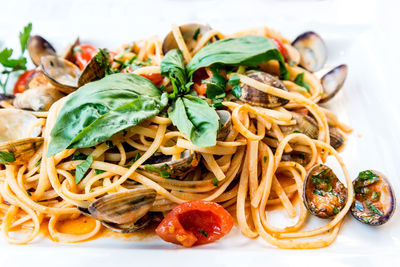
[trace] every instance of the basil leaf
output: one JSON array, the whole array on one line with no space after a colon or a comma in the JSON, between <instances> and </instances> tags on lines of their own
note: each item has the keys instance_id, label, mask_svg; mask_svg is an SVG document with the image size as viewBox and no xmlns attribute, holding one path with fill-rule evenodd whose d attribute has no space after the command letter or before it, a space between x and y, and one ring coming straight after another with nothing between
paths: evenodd
<instances>
[{"instance_id":1,"label":"basil leaf","mask_svg":"<svg viewBox=\"0 0 400 267\"><path fill-rule=\"evenodd\" d=\"M207 102L197 97L188 95L178 98L175 102L173 108L169 110L168 114L174 125L191 140L194 145L201 147L214 146L216 143L216 137L219 124L219 118L215 110L208 105Z\"/></svg>"},{"instance_id":2,"label":"basil leaf","mask_svg":"<svg viewBox=\"0 0 400 267\"><path fill-rule=\"evenodd\" d=\"M173 88L173 93L171 93L170 98L174 98L180 94L184 94L188 93L190 89L190 85L188 86L186 85L187 81L187 75L186 70L184 64L184 59L181 51L177 49L173 49L168 52L165 56L160 65L161 71L162 76L169 78Z\"/></svg>"},{"instance_id":3,"label":"basil leaf","mask_svg":"<svg viewBox=\"0 0 400 267\"><path fill-rule=\"evenodd\" d=\"M87 159L78 165L77 164L75 175L75 183L77 184L81 181L85 174L88 170L93 162L93 158L92 156L88 156Z\"/></svg>"},{"instance_id":4,"label":"basil leaf","mask_svg":"<svg viewBox=\"0 0 400 267\"><path fill-rule=\"evenodd\" d=\"M236 97L236 98L240 98L241 96L241 89L240 85L235 85L232 90L232 95Z\"/></svg>"},{"instance_id":5,"label":"basil leaf","mask_svg":"<svg viewBox=\"0 0 400 267\"><path fill-rule=\"evenodd\" d=\"M21 54L23 54L25 52L27 45L28 40L30 36L32 28L32 23L30 23L24 27L23 31L19 33L19 37L21 49Z\"/></svg>"},{"instance_id":6,"label":"basil leaf","mask_svg":"<svg viewBox=\"0 0 400 267\"><path fill-rule=\"evenodd\" d=\"M304 87L307 91L308 92L310 92L310 87L306 81L304 81L304 75L305 75L303 71L302 73L298 74L294 80L295 83L300 86Z\"/></svg>"},{"instance_id":7,"label":"basil leaf","mask_svg":"<svg viewBox=\"0 0 400 267\"><path fill-rule=\"evenodd\" d=\"M288 79L289 74L285 66L284 59L273 41L263 36L243 36L245 37L223 39L210 44L202 48L192 59L187 66L187 69L190 76L198 69L203 67L207 67L217 63L228 65L235 65L256 66L264 62L271 60L277 60L280 66L281 78L284 79Z\"/></svg>"},{"instance_id":8,"label":"basil leaf","mask_svg":"<svg viewBox=\"0 0 400 267\"><path fill-rule=\"evenodd\" d=\"M160 90L149 80L139 75L126 73L120 73L107 76L101 80L89 83L83 86L75 92L71 94L60 111L55 124L51 132L51 140L48 149L47 155L50 156L67 148L75 148L90 147L105 141L118 132L136 125L142 121L150 118L156 115L166 106L168 101L166 93L162 94Z\"/></svg>"},{"instance_id":9,"label":"basil leaf","mask_svg":"<svg viewBox=\"0 0 400 267\"><path fill-rule=\"evenodd\" d=\"M210 67L210 69L213 74L213 75L210 82L208 83L207 84L206 96L214 102L215 99L222 98L226 96L225 88L226 86L226 81L225 77L221 75L220 70L220 66L215 66L215 65Z\"/></svg>"},{"instance_id":10,"label":"basil leaf","mask_svg":"<svg viewBox=\"0 0 400 267\"><path fill-rule=\"evenodd\" d=\"M0 151L0 164L8 164L14 162L16 159L13 153L8 152Z\"/></svg>"}]
</instances>

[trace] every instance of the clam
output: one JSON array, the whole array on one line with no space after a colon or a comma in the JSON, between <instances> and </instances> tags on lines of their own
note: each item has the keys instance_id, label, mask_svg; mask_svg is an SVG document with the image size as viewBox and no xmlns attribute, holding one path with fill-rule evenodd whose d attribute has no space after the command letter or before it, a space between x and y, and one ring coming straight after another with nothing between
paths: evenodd
<instances>
[{"instance_id":1,"label":"clam","mask_svg":"<svg viewBox=\"0 0 400 267\"><path fill-rule=\"evenodd\" d=\"M80 74L80 70L76 65L71 62L60 57L54 56L43 56L40 61L40 66L43 73L47 77L51 84L52 84L59 90L66 93L70 93L78 88L78 81Z\"/></svg>"},{"instance_id":2,"label":"clam","mask_svg":"<svg viewBox=\"0 0 400 267\"><path fill-rule=\"evenodd\" d=\"M194 167L198 166L199 160L197 153L189 150L186 150L181 153L181 157L177 160L173 160L172 156L160 154L161 155L154 155L144 162L144 164L139 167L144 170L157 173L165 178L183 179Z\"/></svg>"},{"instance_id":3,"label":"clam","mask_svg":"<svg viewBox=\"0 0 400 267\"><path fill-rule=\"evenodd\" d=\"M75 41L75 42L67 46L64 51L62 55L63 58L71 62L73 62L75 61L74 50L75 47L80 44L79 36Z\"/></svg>"},{"instance_id":4,"label":"clam","mask_svg":"<svg viewBox=\"0 0 400 267\"><path fill-rule=\"evenodd\" d=\"M107 62L109 58L106 58L104 53L100 52L98 52L89 62L84 69L81 74L78 80L78 87L80 87L89 82L103 78L105 75L106 65L101 63L102 62ZM102 56L102 59L98 58Z\"/></svg>"},{"instance_id":5,"label":"clam","mask_svg":"<svg viewBox=\"0 0 400 267\"><path fill-rule=\"evenodd\" d=\"M56 51L50 43L42 37L38 35L35 35L30 37L28 41L27 48L31 58L32 61L37 67L40 63L40 58L44 56L51 55L55 56L56 55Z\"/></svg>"},{"instance_id":6,"label":"clam","mask_svg":"<svg viewBox=\"0 0 400 267\"><path fill-rule=\"evenodd\" d=\"M327 59L327 49L324 42L320 36L314 32L309 31L300 35L293 41L292 45L297 49L300 54L300 65L309 71L314 72L320 70L324 65Z\"/></svg>"},{"instance_id":7,"label":"clam","mask_svg":"<svg viewBox=\"0 0 400 267\"><path fill-rule=\"evenodd\" d=\"M248 84L241 84L241 95L240 100L249 104L259 106L266 108L272 108L282 106L288 103L290 101L285 99L281 98L265 93L247 85ZM265 72L259 71L250 71L246 73L248 77L282 90L288 91L285 85L277 78Z\"/></svg>"},{"instance_id":8,"label":"clam","mask_svg":"<svg viewBox=\"0 0 400 267\"><path fill-rule=\"evenodd\" d=\"M347 75L347 69L348 69L346 64L342 64L334 68L327 73L321 78L321 82L324 90L324 93L322 97L319 102L324 103L328 101L332 98L339 92L343 85L346 79Z\"/></svg>"},{"instance_id":9,"label":"clam","mask_svg":"<svg viewBox=\"0 0 400 267\"><path fill-rule=\"evenodd\" d=\"M304 166L310 161L311 157L311 155L310 154L296 151L294 151L290 153L286 153L282 154L282 161L293 161L298 163Z\"/></svg>"},{"instance_id":10,"label":"clam","mask_svg":"<svg viewBox=\"0 0 400 267\"><path fill-rule=\"evenodd\" d=\"M36 122L37 118L28 112L15 109L0 109L0 152L5 152L12 155L13 161L9 161L8 163L19 164L23 163L30 159L30 158L40 146L43 142L43 138L39 136L41 130L39 126L33 129L30 136L28 136L27 131Z\"/></svg>"},{"instance_id":11,"label":"clam","mask_svg":"<svg viewBox=\"0 0 400 267\"><path fill-rule=\"evenodd\" d=\"M14 107L21 109L26 109L36 111L47 111L53 103L64 96L60 91L56 90L56 88L48 82L47 78L44 76L42 72L37 72L27 85L28 89L21 93L17 93L13 102Z\"/></svg>"},{"instance_id":12,"label":"clam","mask_svg":"<svg viewBox=\"0 0 400 267\"><path fill-rule=\"evenodd\" d=\"M313 139L317 139L318 137L319 130L318 125L315 119L307 115L294 112L291 112L294 120L296 120L296 124L294 125L284 126L280 126L281 129L284 134L298 133L302 133Z\"/></svg>"},{"instance_id":13,"label":"clam","mask_svg":"<svg viewBox=\"0 0 400 267\"><path fill-rule=\"evenodd\" d=\"M211 30L210 26L200 24L192 23L190 24L186 24L179 26L180 31L182 35L184 41L190 53L194 49L197 42L202 35ZM179 49L178 45L175 40L175 39L173 34L171 30L166 36L163 41L162 48L163 53L165 54L170 50L175 49Z\"/></svg>"},{"instance_id":14,"label":"clam","mask_svg":"<svg viewBox=\"0 0 400 267\"><path fill-rule=\"evenodd\" d=\"M351 209L352 215L358 220L363 223L374 226L380 225L386 223L394 213L396 202L393 190L389 182L384 175L377 171L373 170L367 170L359 173L358 177L353 182L355 193L355 199Z\"/></svg>"},{"instance_id":15,"label":"clam","mask_svg":"<svg viewBox=\"0 0 400 267\"><path fill-rule=\"evenodd\" d=\"M124 233L136 232L144 228L150 220L150 217L146 215L154 203L157 194L154 189L142 188L137 188L126 191L114 193L98 198L89 205L87 209L79 208L80 211L84 214L92 217L98 220L102 221L103 225L114 231Z\"/></svg>"},{"instance_id":16,"label":"clam","mask_svg":"<svg viewBox=\"0 0 400 267\"><path fill-rule=\"evenodd\" d=\"M225 139L231 130L232 128L231 113L225 110L218 110L216 111L219 117L219 121L220 125L219 129L217 133L217 140L225 140Z\"/></svg>"},{"instance_id":17,"label":"clam","mask_svg":"<svg viewBox=\"0 0 400 267\"><path fill-rule=\"evenodd\" d=\"M311 168L304 182L304 194L303 198L306 208L314 215L321 218L328 218L334 216L342 210L346 203L347 197L347 189L339 180L333 171L327 165L319 164Z\"/></svg>"},{"instance_id":18,"label":"clam","mask_svg":"<svg viewBox=\"0 0 400 267\"><path fill-rule=\"evenodd\" d=\"M343 145L344 141L344 137L343 136L336 127L329 127L330 143L330 144L334 149L338 149L339 148Z\"/></svg>"}]
</instances>

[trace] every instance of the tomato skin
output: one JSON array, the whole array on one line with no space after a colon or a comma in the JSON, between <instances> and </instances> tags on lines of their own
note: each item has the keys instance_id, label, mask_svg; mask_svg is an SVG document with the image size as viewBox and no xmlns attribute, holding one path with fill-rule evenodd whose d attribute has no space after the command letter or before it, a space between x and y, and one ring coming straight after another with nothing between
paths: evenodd
<instances>
[{"instance_id":1,"label":"tomato skin","mask_svg":"<svg viewBox=\"0 0 400 267\"><path fill-rule=\"evenodd\" d=\"M19 76L17 81L14 86L13 90L13 94L20 93L24 92L26 89L26 84L27 82L32 76L35 72L36 70L34 69L32 70L28 70L23 73Z\"/></svg>"},{"instance_id":2,"label":"tomato skin","mask_svg":"<svg viewBox=\"0 0 400 267\"><path fill-rule=\"evenodd\" d=\"M152 73L148 74L138 74L148 79L154 84L157 86L160 86L163 80L163 75L162 77L161 73Z\"/></svg>"},{"instance_id":3,"label":"tomato skin","mask_svg":"<svg viewBox=\"0 0 400 267\"><path fill-rule=\"evenodd\" d=\"M270 39L274 41L276 45L278 50L279 50L283 57L285 61L287 61L288 55L288 54L287 50L283 44L279 39L271 38Z\"/></svg>"},{"instance_id":4,"label":"tomato skin","mask_svg":"<svg viewBox=\"0 0 400 267\"><path fill-rule=\"evenodd\" d=\"M80 44L74 47L74 55L76 60L76 64L80 67L81 70L83 70L92 58L94 56L98 53L98 49L91 45L87 44Z\"/></svg>"},{"instance_id":5,"label":"tomato skin","mask_svg":"<svg viewBox=\"0 0 400 267\"><path fill-rule=\"evenodd\" d=\"M233 226L234 221L231 215L220 205L216 203L202 200L193 200L195 201L184 202L173 209L163 220L158 226L155 232L165 241L188 247L214 242L229 233Z\"/></svg>"}]
</instances>

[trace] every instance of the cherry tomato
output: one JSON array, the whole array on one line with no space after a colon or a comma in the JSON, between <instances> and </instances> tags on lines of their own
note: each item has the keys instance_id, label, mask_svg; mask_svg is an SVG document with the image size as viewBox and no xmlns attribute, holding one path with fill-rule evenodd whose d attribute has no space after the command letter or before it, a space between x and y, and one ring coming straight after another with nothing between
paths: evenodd
<instances>
[{"instance_id":1,"label":"cherry tomato","mask_svg":"<svg viewBox=\"0 0 400 267\"><path fill-rule=\"evenodd\" d=\"M219 204L212 202L200 200L193 200L195 201L184 202L173 209L163 220L156 229L156 233L165 241L189 247L213 242L221 238L230 232L234 222L232 216Z\"/></svg>"},{"instance_id":2,"label":"cherry tomato","mask_svg":"<svg viewBox=\"0 0 400 267\"><path fill-rule=\"evenodd\" d=\"M91 45L87 44L81 44L74 47L74 55L76 59L76 63L80 68L82 71L92 58L92 57L96 55L98 51L98 49Z\"/></svg>"},{"instance_id":3,"label":"cherry tomato","mask_svg":"<svg viewBox=\"0 0 400 267\"><path fill-rule=\"evenodd\" d=\"M283 44L279 39L271 38L270 39L274 41L276 45L278 50L279 50L283 57L285 61L287 61L288 55L288 54L287 50Z\"/></svg>"},{"instance_id":4,"label":"cherry tomato","mask_svg":"<svg viewBox=\"0 0 400 267\"><path fill-rule=\"evenodd\" d=\"M29 80L35 72L34 68L33 70L30 70L26 71L20 75L17 81L14 86L13 90L13 94L20 93L24 92L26 89L26 85Z\"/></svg>"},{"instance_id":5,"label":"cherry tomato","mask_svg":"<svg viewBox=\"0 0 400 267\"><path fill-rule=\"evenodd\" d=\"M163 80L163 76L159 73L151 73L149 74L139 74L142 76L148 79L157 86L160 86Z\"/></svg>"}]
</instances>

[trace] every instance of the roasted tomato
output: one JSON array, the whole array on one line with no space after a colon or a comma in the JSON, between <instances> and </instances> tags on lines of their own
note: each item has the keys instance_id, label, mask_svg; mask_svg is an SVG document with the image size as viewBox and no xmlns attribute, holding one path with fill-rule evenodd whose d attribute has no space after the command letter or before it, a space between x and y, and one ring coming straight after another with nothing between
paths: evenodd
<instances>
[{"instance_id":1,"label":"roasted tomato","mask_svg":"<svg viewBox=\"0 0 400 267\"><path fill-rule=\"evenodd\" d=\"M74 47L74 54L76 61L75 63L79 66L82 71L92 58L94 56L95 56L98 51L98 49L91 45L87 44L81 44Z\"/></svg>"},{"instance_id":2,"label":"roasted tomato","mask_svg":"<svg viewBox=\"0 0 400 267\"><path fill-rule=\"evenodd\" d=\"M32 76L35 72L35 70L28 70L21 74L18 79L14 86L13 90L13 94L20 93L24 92L26 90L26 86L28 82Z\"/></svg>"},{"instance_id":3,"label":"roasted tomato","mask_svg":"<svg viewBox=\"0 0 400 267\"><path fill-rule=\"evenodd\" d=\"M288 53L285 47L282 42L278 39L273 38L269 38L274 41L277 47L277 48L281 53L285 61L287 61L288 55Z\"/></svg>"},{"instance_id":4,"label":"roasted tomato","mask_svg":"<svg viewBox=\"0 0 400 267\"><path fill-rule=\"evenodd\" d=\"M196 200L183 203L174 208L163 220L157 228L156 233L165 241L181 245L185 247L190 247L194 245L199 245L213 242L228 234L233 226L233 218L222 206L216 203L200 200Z\"/></svg>"}]
</instances>

